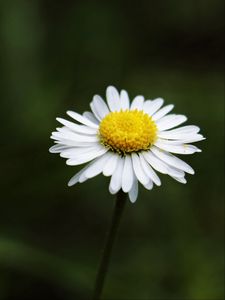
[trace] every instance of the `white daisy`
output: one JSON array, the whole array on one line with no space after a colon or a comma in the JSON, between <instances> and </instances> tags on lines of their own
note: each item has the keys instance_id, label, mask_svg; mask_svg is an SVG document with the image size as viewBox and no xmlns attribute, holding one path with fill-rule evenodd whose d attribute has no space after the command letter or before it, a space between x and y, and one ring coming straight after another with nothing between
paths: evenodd
<instances>
[{"instance_id":1,"label":"white daisy","mask_svg":"<svg viewBox=\"0 0 225 300\"><path fill-rule=\"evenodd\" d=\"M57 144L50 148L50 153L60 153L60 156L66 158L67 165L73 166L88 163L83 169L70 179L68 185L71 186L79 182L83 182L101 173L106 176L111 176L109 187L110 193L115 194L121 189L126 193L129 193L130 202L135 202L138 195L138 181L147 189L151 190L154 184L161 185L160 179L155 171L157 171L163 174L167 174L179 182L186 184L185 173L194 174L194 170L186 163L170 153L183 154L191 154L202 151L196 147L190 144L205 139L199 132L200 128L194 125L184 126L173 129L187 120L187 116L175 114L167 114L173 109L174 105L167 105L162 108L164 100L161 97L153 100L145 100L143 96L136 96L130 104L128 93L124 90L119 93L115 87L109 86L106 91L107 105L99 95L95 95L90 105L92 112L87 111L81 115L72 111L67 111L67 113L76 123L60 118L56 118L63 126L52 133L51 137Z\"/></svg>"}]
</instances>

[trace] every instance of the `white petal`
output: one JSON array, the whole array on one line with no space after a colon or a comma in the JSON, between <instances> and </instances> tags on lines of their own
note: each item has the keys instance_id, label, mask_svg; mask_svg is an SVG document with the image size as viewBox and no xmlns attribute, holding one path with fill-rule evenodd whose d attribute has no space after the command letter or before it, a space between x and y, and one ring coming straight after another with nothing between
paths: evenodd
<instances>
[{"instance_id":1,"label":"white petal","mask_svg":"<svg viewBox=\"0 0 225 300\"><path fill-rule=\"evenodd\" d=\"M133 185L129 193L129 198L131 202L132 203L133 203L137 200L138 192L138 181L135 176L134 179Z\"/></svg>"},{"instance_id":2,"label":"white petal","mask_svg":"<svg viewBox=\"0 0 225 300\"><path fill-rule=\"evenodd\" d=\"M109 86L106 91L106 96L108 105L111 111L119 111L121 108L120 101L120 97L118 92L116 88L112 86Z\"/></svg>"},{"instance_id":3,"label":"white petal","mask_svg":"<svg viewBox=\"0 0 225 300\"><path fill-rule=\"evenodd\" d=\"M180 146L184 144L185 143L184 140L172 140L159 138L158 137L157 142L161 142L165 143L169 145L173 145L178 146L176 145Z\"/></svg>"},{"instance_id":4,"label":"white petal","mask_svg":"<svg viewBox=\"0 0 225 300\"><path fill-rule=\"evenodd\" d=\"M177 134L189 135L190 134L197 134L200 130L200 128L196 126L192 125L186 125L188 126L183 126L178 128L166 131L162 131L158 133L158 137L159 136L163 138L167 138L171 137L176 138Z\"/></svg>"},{"instance_id":5,"label":"white petal","mask_svg":"<svg viewBox=\"0 0 225 300\"><path fill-rule=\"evenodd\" d=\"M106 104L103 100L99 95L95 95L93 98L93 100L90 104L92 110L98 120L101 121L108 113L109 115L109 110Z\"/></svg>"},{"instance_id":6,"label":"white petal","mask_svg":"<svg viewBox=\"0 0 225 300\"><path fill-rule=\"evenodd\" d=\"M79 182L79 180L82 175L89 166L91 163L90 164L86 166L77 173L69 180L68 185L68 186L72 186Z\"/></svg>"},{"instance_id":7,"label":"white petal","mask_svg":"<svg viewBox=\"0 0 225 300\"><path fill-rule=\"evenodd\" d=\"M131 110L136 110L134 109L141 110L143 109L144 100L144 97L139 95L140 96L136 96L132 102L130 109Z\"/></svg>"},{"instance_id":8,"label":"white petal","mask_svg":"<svg viewBox=\"0 0 225 300\"><path fill-rule=\"evenodd\" d=\"M70 147L68 150L68 148L62 151L61 150L60 156L64 158L76 158L81 156L82 155L89 153L91 153L97 149L99 148L95 146L89 147Z\"/></svg>"},{"instance_id":9,"label":"white petal","mask_svg":"<svg viewBox=\"0 0 225 300\"><path fill-rule=\"evenodd\" d=\"M179 178L174 177L172 178L179 182L185 184L187 183L187 180L183 177L177 177Z\"/></svg>"},{"instance_id":10,"label":"white petal","mask_svg":"<svg viewBox=\"0 0 225 300\"><path fill-rule=\"evenodd\" d=\"M205 136L204 138L201 134L197 134L181 139L183 143L192 143L200 141L205 140Z\"/></svg>"},{"instance_id":11,"label":"white petal","mask_svg":"<svg viewBox=\"0 0 225 300\"><path fill-rule=\"evenodd\" d=\"M173 155L168 152L166 152L157 148L154 146L152 146L151 149L152 152L159 158L171 166L175 167L176 168L184 171L190 174L194 174L194 171L191 166L190 166L185 162Z\"/></svg>"},{"instance_id":12,"label":"white petal","mask_svg":"<svg viewBox=\"0 0 225 300\"><path fill-rule=\"evenodd\" d=\"M97 119L96 118L92 112L86 111L83 113L83 116L95 124L99 125L97 124L99 124L99 120Z\"/></svg>"},{"instance_id":13,"label":"white petal","mask_svg":"<svg viewBox=\"0 0 225 300\"><path fill-rule=\"evenodd\" d=\"M64 139L69 140L81 142L98 142L99 140L99 139L96 134L91 136L89 135L83 135L72 132L53 132L52 135L53 139L58 140Z\"/></svg>"},{"instance_id":14,"label":"white petal","mask_svg":"<svg viewBox=\"0 0 225 300\"><path fill-rule=\"evenodd\" d=\"M57 127L56 129L58 132L67 133L65 134L73 132L72 130L65 126L61 127ZM84 125L79 125L82 126L86 126ZM94 130L96 130L95 128Z\"/></svg>"},{"instance_id":15,"label":"white petal","mask_svg":"<svg viewBox=\"0 0 225 300\"><path fill-rule=\"evenodd\" d=\"M76 158L69 159L66 161L67 165L79 165L90 161L102 155L108 151L108 149L104 147L100 148L102 149L95 149L97 150L90 152L92 153L86 153Z\"/></svg>"},{"instance_id":16,"label":"white petal","mask_svg":"<svg viewBox=\"0 0 225 300\"><path fill-rule=\"evenodd\" d=\"M200 152L202 151L195 146L186 144L178 145L173 145L165 141L160 140L162 141L157 140L155 143L155 146L166 151L179 154L192 154L196 152Z\"/></svg>"},{"instance_id":17,"label":"white petal","mask_svg":"<svg viewBox=\"0 0 225 300\"><path fill-rule=\"evenodd\" d=\"M111 153L108 152L106 153L100 157L96 159L96 161L88 168L87 169L84 174L85 177L88 178L88 179L93 177L96 176L102 172L105 164L111 156Z\"/></svg>"},{"instance_id":18,"label":"white petal","mask_svg":"<svg viewBox=\"0 0 225 300\"><path fill-rule=\"evenodd\" d=\"M148 180L150 181L145 185L144 186L147 190L151 190L153 188L153 184L152 180Z\"/></svg>"},{"instance_id":19,"label":"white petal","mask_svg":"<svg viewBox=\"0 0 225 300\"><path fill-rule=\"evenodd\" d=\"M163 174L167 174L173 177L183 177L185 173L181 170L179 170L173 167L168 165L160 159L155 156L152 152L151 150L146 152L145 151L144 155L147 161L151 164L154 169L162 173Z\"/></svg>"},{"instance_id":20,"label":"white petal","mask_svg":"<svg viewBox=\"0 0 225 300\"><path fill-rule=\"evenodd\" d=\"M152 118L155 122L156 121L160 119L168 113L174 108L174 105L170 104L172 105L168 105L162 108L155 113L153 114Z\"/></svg>"},{"instance_id":21,"label":"white petal","mask_svg":"<svg viewBox=\"0 0 225 300\"><path fill-rule=\"evenodd\" d=\"M75 112L71 111L67 111L67 114L74 119L79 122L90 127L94 128L98 128L98 125L91 121L85 117Z\"/></svg>"},{"instance_id":22,"label":"white petal","mask_svg":"<svg viewBox=\"0 0 225 300\"><path fill-rule=\"evenodd\" d=\"M52 153L60 153L60 152L65 150L68 149L68 146L62 145L57 145L59 144L55 145L49 148L49 152Z\"/></svg>"},{"instance_id":23,"label":"white petal","mask_svg":"<svg viewBox=\"0 0 225 300\"><path fill-rule=\"evenodd\" d=\"M106 176L111 176L114 172L117 166L118 160L120 159L119 155L115 153L111 153L111 157L109 159L106 163L103 169L103 175Z\"/></svg>"},{"instance_id":24,"label":"white petal","mask_svg":"<svg viewBox=\"0 0 225 300\"><path fill-rule=\"evenodd\" d=\"M90 107L95 116L98 120L99 121L103 120L102 119L98 113L98 111L95 106L93 102L91 102L90 105Z\"/></svg>"},{"instance_id":25,"label":"white petal","mask_svg":"<svg viewBox=\"0 0 225 300\"><path fill-rule=\"evenodd\" d=\"M118 160L117 167L113 173L111 179L110 183L109 188L110 193L114 194L118 192L120 189L122 185L122 177L124 165L124 158L122 157Z\"/></svg>"},{"instance_id":26,"label":"white petal","mask_svg":"<svg viewBox=\"0 0 225 300\"><path fill-rule=\"evenodd\" d=\"M127 91L123 90L122 90L120 94L121 108L123 110L128 110L130 108L130 104L128 103L130 103L129 98Z\"/></svg>"},{"instance_id":27,"label":"white petal","mask_svg":"<svg viewBox=\"0 0 225 300\"><path fill-rule=\"evenodd\" d=\"M61 139L59 140L55 140L55 143L59 145L70 147L88 147L95 146L99 145L99 142L82 142L74 141L65 139ZM54 137L50 137L53 138L54 140Z\"/></svg>"},{"instance_id":28,"label":"white petal","mask_svg":"<svg viewBox=\"0 0 225 300\"><path fill-rule=\"evenodd\" d=\"M171 132L172 130L170 131L166 131L158 132L158 137L167 139L171 139L187 141L196 140L196 141L203 140L204 138L201 134L193 133L189 133L175 132Z\"/></svg>"},{"instance_id":29,"label":"white petal","mask_svg":"<svg viewBox=\"0 0 225 300\"><path fill-rule=\"evenodd\" d=\"M147 113L149 113L147 111L149 110L152 104L151 105L152 101L153 100L148 100L144 101L143 107L143 111Z\"/></svg>"},{"instance_id":30,"label":"white petal","mask_svg":"<svg viewBox=\"0 0 225 300\"><path fill-rule=\"evenodd\" d=\"M175 168L171 166L171 168L169 165L168 170L168 175L174 178L174 177L179 178L183 177L185 176L185 172L176 168Z\"/></svg>"},{"instance_id":31,"label":"white petal","mask_svg":"<svg viewBox=\"0 0 225 300\"><path fill-rule=\"evenodd\" d=\"M144 107L144 111L150 115L153 115L163 104L164 100L162 98L158 98L152 101L147 100L145 103Z\"/></svg>"},{"instance_id":32,"label":"white petal","mask_svg":"<svg viewBox=\"0 0 225 300\"><path fill-rule=\"evenodd\" d=\"M180 135L180 139L173 140L168 138L169 139L164 139L158 138L158 141L164 141L168 143L170 145L178 145L187 144L195 142L201 141L205 139L201 134L196 134L192 135L187 135L189 136L182 135L182 139Z\"/></svg>"},{"instance_id":33,"label":"white petal","mask_svg":"<svg viewBox=\"0 0 225 300\"><path fill-rule=\"evenodd\" d=\"M140 162L140 158L139 157L136 153L132 153L132 160L134 172L138 180L144 185L146 185L148 183L149 179L145 172L144 171Z\"/></svg>"},{"instance_id":34,"label":"white petal","mask_svg":"<svg viewBox=\"0 0 225 300\"><path fill-rule=\"evenodd\" d=\"M170 114L162 118L157 121L156 122L157 126L160 132L161 131L166 130L177 126L181 124L187 120L187 117L183 115Z\"/></svg>"},{"instance_id":35,"label":"white petal","mask_svg":"<svg viewBox=\"0 0 225 300\"><path fill-rule=\"evenodd\" d=\"M161 161L154 156L151 151L142 151L142 153L147 162L151 165L154 169L163 174L168 174L168 169L166 165Z\"/></svg>"},{"instance_id":36,"label":"white petal","mask_svg":"<svg viewBox=\"0 0 225 300\"><path fill-rule=\"evenodd\" d=\"M77 133L89 134L92 135L97 133L97 129L82 125L78 125L72 122L66 120L62 118L56 118L56 120L67 127L71 130Z\"/></svg>"},{"instance_id":37,"label":"white petal","mask_svg":"<svg viewBox=\"0 0 225 300\"><path fill-rule=\"evenodd\" d=\"M130 155L126 155L125 158L124 167L122 177L122 188L125 193L129 192L131 189L133 184L134 178L134 173L132 163L131 157Z\"/></svg>"},{"instance_id":38,"label":"white petal","mask_svg":"<svg viewBox=\"0 0 225 300\"><path fill-rule=\"evenodd\" d=\"M83 174L86 172L84 172L80 175L79 179L79 183L82 183L88 180L88 178ZM92 163L92 162L91 161L91 163Z\"/></svg>"},{"instance_id":39,"label":"white petal","mask_svg":"<svg viewBox=\"0 0 225 300\"><path fill-rule=\"evenodd\" d=\"M99 159L100 161L101 157L97 157L97 158L93 160L89 163L88 164L84 169L83 167L83 171L81 175L80 173L79 179L79 183L82 183L91 178L92 177L87 177L85 174L85 172L91 168L92 168L92 166L98 162ZM96 175L98 175L97 173Z\"/></svg>"},{"instance_id":40,"label":"white petal","mask_svg":"<svg viewBox=\"0 0 225 300\"><path fill-rule=\"evenodd\" d=\"M162 185L161 184L161 180L160 179L156 173L152 168L147 162L141 152L140 155L139 153L141 163L143 168L145 172L154 183L158 186Z\"/></svg>"}]
</instances>

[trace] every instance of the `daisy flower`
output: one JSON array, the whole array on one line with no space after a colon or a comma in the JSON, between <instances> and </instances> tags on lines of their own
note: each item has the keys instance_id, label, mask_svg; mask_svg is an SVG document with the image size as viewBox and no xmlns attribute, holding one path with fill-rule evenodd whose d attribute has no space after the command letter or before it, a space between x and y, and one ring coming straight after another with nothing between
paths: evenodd
<instances>
[{"instance_id":1,"label":"daisy flower","mask_svg":"<svg viewBox=\"0 0 225 300\"><path fill-rule=\"evenodd\" d=\"M191 143L205 139L199 132L201 128L191 125L176 128L187 120L187 116L176 114L168 114L175 106L171 104L163 107L164 100L161 97L153 100L145 100L143 96L139 95L130 102L128 94L124 89L119 93L115 87L109 86L106 91L106 96L107 104L99 95L95 95L90 105L91 111L86 111L81 115L73 111L67 111L67 114L74 120L72 122L62 118L57 118L57 121L63 125L51 134L51 138L57 143L49 149L51 153L60 153L60 156L67 159L67 165L74 166L88 163L84 168L70 179L68 185L71 186L77 183L81 183L101 173L106 176L111 177L109 185L109 190L111 194L116 194L120 189L124 192L129 194L129 198L131 202L135 202L138 195L138 183L140 182L146 189L151 190L154 184L160 186L161 182L159 177L156 172L168 175L180 183L186 183L185 173L194 174L193 168L179 158L171 154L191 154L202 151Z\"/></svg>"}]
</instances>

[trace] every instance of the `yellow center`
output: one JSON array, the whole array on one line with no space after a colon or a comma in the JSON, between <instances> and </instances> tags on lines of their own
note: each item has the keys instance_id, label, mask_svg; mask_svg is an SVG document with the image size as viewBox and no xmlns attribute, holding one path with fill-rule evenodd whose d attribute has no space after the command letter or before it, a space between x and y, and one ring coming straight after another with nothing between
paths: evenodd
<instances>
[{"instance_id":1,"label":"yellow center","mask_svg":"<svg viewBox=\"0 0 225 300\"><path fill-rule=\"evenodd\" d=\"M149 149L156 139L157 135L157 127L155 123L150 116L142 111L134 110L125 110L127 111L112 112L105 116L101 122L99 128L100 139L103 144L111 149L111 150L119 152L121 154L136 152Z\"/></svg>"}]
</instances>

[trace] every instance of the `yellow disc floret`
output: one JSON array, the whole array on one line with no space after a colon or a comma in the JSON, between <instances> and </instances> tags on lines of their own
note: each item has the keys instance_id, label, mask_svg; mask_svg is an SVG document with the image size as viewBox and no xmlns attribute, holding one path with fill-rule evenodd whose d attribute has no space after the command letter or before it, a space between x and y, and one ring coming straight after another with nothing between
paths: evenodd
<instances>
[{"instance_id":1,"label":"yellow disc floret","mask_svg":"<svg viewBox=\"0 0 225 300\"><path fill-rule=\"evenodd\" d=\"M157 127L155 123L149 115L142 111L134 110L126 110L124 111L112 112L105 116L101 122L99 128L100 139L103 144L107 147L114 151L116 151L121 154L136 152L149 149L156 139L157 135Z\"/></svg>"}]
</instances>

